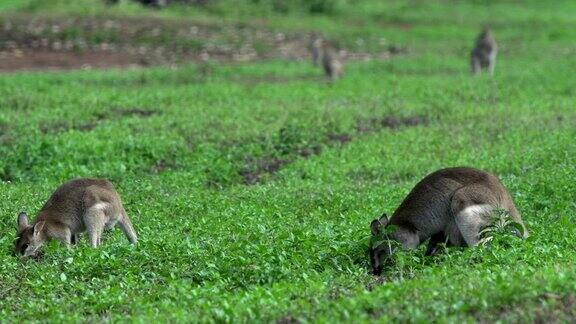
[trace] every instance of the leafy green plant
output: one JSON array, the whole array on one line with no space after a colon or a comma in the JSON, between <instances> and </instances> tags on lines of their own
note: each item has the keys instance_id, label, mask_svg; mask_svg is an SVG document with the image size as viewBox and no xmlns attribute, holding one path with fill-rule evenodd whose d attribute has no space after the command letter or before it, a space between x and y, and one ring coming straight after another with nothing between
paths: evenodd
<instances>
[{"instance_id":1,"label":"leafy green plant","mask_svg":"<svg viewBox=\"0 0 576 324\"><path fill-rule=\"evenodd\" d=\"M373 235L370 239L370 245L373 249L383 244L387 244L390 251L394 251L398 246L399 243L391 238L392 234L397 230L397 226L393 225L386 226L382 226L378 235Z\"/></svg>"},{"instance_id":2,"label":"leafy green plant","mask_svg":"<svg viewBox=\"0 0 576 324\"><path fill-rule=\"evenodd\" d=\"M512 219L509 212L507 210L497 209L490 214L490 220L488 225L482 228L479 234L480 239L479 244L483 246L487 246L492 243L497 242L500 244L507 242L513 237L524 237L524 227L518 222Z\"/></svg>"}]
</instances>

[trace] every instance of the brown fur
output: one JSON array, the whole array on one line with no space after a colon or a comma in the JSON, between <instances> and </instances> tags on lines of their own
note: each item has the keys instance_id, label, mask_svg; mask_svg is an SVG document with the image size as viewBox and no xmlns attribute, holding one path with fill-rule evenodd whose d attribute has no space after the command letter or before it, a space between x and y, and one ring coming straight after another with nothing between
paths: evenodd
<instances>
[{"instance_id":1,"label":"brown fur","mask_svg":"<svg viewBox=\"0 0 576 324\"><path fill-rule=\"evenodd\" d=\"M475 42L475 46L471 53L471 62L472 70L474 74L480 74L482 70L487 70L493 76L498 48L494 37L490 29L486 28L482 32L478 37Z\"/></svg>"},{"instance_id":2,"label":"brown fur","mask_svg":"<svg viewBox=\"0 0 576 324\"><path fill-rule=\"evenodd\" d=\"M322 62L324 70L326 75L330 81L336 81L342 77L344 70L344 65L340 59L338 54L334 48L328 44L324 44L322 51Z\"/></svg>"},{"instance_id":3,"label":"brown fur","mask_svg":"<svg viewBox=\"0 0 576 324\"><path fill-rule=\"evenodd\" d=\"M21 213L18 217L18 238L15 245L16 252L25 256L34 256L43 244L52 239L56 239L68 245L76 242L77 235L82 232L87 231L92 246L97 247L100 243L102 233L105 228L111 228L118 223L131 243L137 244L137 235L125 210L118 194L110 181L103 179L79 178L65 183L58 188L44 205L33 222L29 224L26 213Z\"/></svg>"},{"instance_id":4,"label":"brown fur","mask_svg":"<svg viewBox=\"0 0 576 324\"><path fill-rule=\"evenodd\" d=\"M478 234L482 227L488 224L488 216L494 209L503 209L508 211L512 219L524 226L524 236L528 235L520 215L510 195L498 178L487 172L476 169L464 167L458 167L439 170L428 175L417 184L404 200L389 220L385 216L372 222L371 227L372 235L379 235L381 230L387 226L394 225L396 229L389 239L399 242L406 249L413 249L430 239L427 254L435 254L438 244L446 242L452 245L461 246L474 246L478 244ZM393 253L387 243L371 249L371 261L376 274L382 270L382 258Z\"/></svg>"}]
</instances>

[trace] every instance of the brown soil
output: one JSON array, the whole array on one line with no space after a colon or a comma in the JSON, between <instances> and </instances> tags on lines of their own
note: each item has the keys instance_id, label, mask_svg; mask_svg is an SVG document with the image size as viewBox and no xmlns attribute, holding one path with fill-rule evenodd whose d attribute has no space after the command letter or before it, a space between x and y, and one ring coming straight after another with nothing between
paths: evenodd
<instances>
[{"instance_id":1,"label":"brown soil","mask_svg":"<svg viewBox=\"0 0 576 324\"><path fill-rule=\"evenodd\" d=\"M277 172L285 165L291 162L290 160L273 157L266 157L258 159L252 157L248 157L246 167L240 171L240 174L243 178L246 184L255 184L261 181L263 176L266 174L273 174Z\"/></svg>"},{"instance_id":2,"label":"brown soil","mask_svg":"<svg viewBox=\"0 0 576 324\"><path fill-rule=\"evenodd\" d=\"M310 55L308 47L311 39L309 33L284 33L244 24L206 24L189 21L177 21L169 19L116 17L112 18L94 17L89 18L29 16L22 14L12 17L0 16L0 72L10 72L24 70L44 70L90 68L121 68L163 64L176 64L189 61L200 62L215 61L245 62L279 58L294 60L310 60ZM345 60L355 60L386 59L393 55L406 52L405 48L393 45L384 46L375 52L368 52L360 48L353 51L342 49L341 54Z\"/></svg>"},{"instance_id":3,"label":"brown soil","mask_svg":"<svg viewBox=\"0 0 576 324\"><path fill-rule=\"evenodd\" d=\"M0 72L28 71L41 70L59 70L103 68L123 68L143 66L147 64L137 56L120 53L98 52L56 52L55 51L16 51L9 53L5 52L0 54Z\"/></svg>"},{"instance_id":4,"label":"brown soil","mask_svg":"<svg viewBox=\"0 0 576 324\"><path fill-rule=\"evenodd\" d=\"M287 315L281 318L276 321L277 324L295 324L300 323L300 321L291 315Z\"/></svg>"},{"instance_id":5,"label":"brown soil","mask_svg":"<svg viewBox=\"0 0 576 324\"><path fill-rule=\"evenodd\" d=\"M357 131L360 133L366 133L378 131L383 128L396 129L403 127L413 127L421 125L428 125L429 119L425 116L414 116L402 117L390 116L386 116L381 118L359 119L357 122Z\"/></svg>"},{"instance_id":6,"label":"brown soil","mask_svg":"<svg viewBox=\"0 0 576 324\"><path fill-rule=\"evenodd\" d=\"M284 158L279 158L271 156L259 157L249 156L245 158L245 165L239 172L240 176L244 179L244 183L250 185L259 183L264 179L265 175L273 175L278 172L281 168L293 162L299 156L305 158L321 154L323 145L333 145L342 146L355 139L352 135L345 133L330 133L324 138L303 148L293 149L281 153ZM428 118L424 116L410 116L406 117L387 116L380 118L363 119L358 121L357 132L362 133L376 132L384 128L397 129L403 127L411 127L428 124Z\"/></svg>"},{"instance_id":7,"label":"brown soil","mask_svg":"<svg viewBox=\"0 0 576 324\"><path fill-rule=\"evenodd\" d=\"M73 125L68 124L63 122L58 122L60 123L48 124L48 123L40 125L40 131L45 134L52 134L61 133L70 130L76 130L84 132L90 131L96 127L99 124L95 122L91 122Z\"/></svg>"},{"instance_id":8,"label":"brown soil","mask_svg":"<svg viewBox=\"0 0 576 324\"><path fill-rule=\"evenodd\" d=\"M298 155L302 157L307 158L314 155L319 155L322 151L322 146L321 146L318 144L314 145L312 145L308 147L300 149L298 152Z\"/></svg>"},{"instance_id":9,"label":"brown soil","mask_svg":"<svg viewBox=\"0 0 576 324\"><path fill-rule=\"evenodd\" d=\"M351 135L347 134L343 133L345 134L329 134L328 136L328 140L331 142L333 142L341 144L345 144L351 141L353 138Z\"/></svg>"},{"instance_id":10,"label":"brown soil","mask_svg":"<svg viewBox=\"0 0 576 324\"><path fill-rule=\"evenodd\" d=\"M69 130L75 130L83 132L89 132L99 125L99 123L103 122L109 119L111 117L106 113L99 113L95 116L96 120L73 124L65 122L47 123L42 123L39 127L41 132L45 134L55 134L65 132ZM147 118L159 113L158 111L142 108L132 108L128 109L119 109L113 112L114 115L125 117L129 117L133 116L143 118ZM2 127L0 124L0 143L2 138Z\"/></svg>"},{"instance_id":11,"label":"brown soil","mask_svg":"<svg viewBox=\"0 0 576 324\"><path fill-rule=\"evenodd\" d=\"M158 111L148 109L138 108L130 108L132 109L122 110L118 110L118 115L123 116L132 116L145 117L149 117L158 113Z\"/></svg>"}]
</instances>

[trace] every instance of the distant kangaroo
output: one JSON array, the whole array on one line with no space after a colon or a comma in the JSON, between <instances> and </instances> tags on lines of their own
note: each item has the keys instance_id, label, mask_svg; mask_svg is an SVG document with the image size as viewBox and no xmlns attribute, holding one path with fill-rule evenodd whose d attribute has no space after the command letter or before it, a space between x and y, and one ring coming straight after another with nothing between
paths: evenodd
<instances>
[{"instance_id":1,"label":"distant kangaroo","mask_svg":"<svg viewBox=\"0 0 576 324\"><path fill-rule=\"evenodd\" d=\"M30 225L26 212L21 212L18 217L18 237L15 244L15 249L18 254L25 256L35 256L43 245L51 239L56 239L68 245L76 243L78 233L86 231L92 247L100 246L103 230L111 228L118 223L128 239L133 244L137 244L137 235L117 193L112 183L104 179L80 178L66 182L57 189L41 209L36 219Z\"/></svg>"},{"instance_id":2,"label":"distant kangaroo","mask_svg":"<svg viewBox=\"0 0 576 324\"><path fill-rule=\"evenodd\" d=\"M310 49L312 56L312 61L315 66L319 65L322 58L322 52L323 42L322 38L318 36L314 34L313 33L310 45Z\"/></svg>"},{"instance_id":3,"label":"distant kangaroo","mask_svg":"<svg viewBox=\"0 0 576 324\"><path fill-rule=\"evenodd\" d=\"M476 41L475 46L471 53L471 60L472 70L474 74L480 74L483 69L488 71L493 76L495 66L498 49L496 42L490 29L485 28L482 32L478 37Z\"/></svg>"},{"instance_id":4,"label":"distant kangaroo","mask_svg":"<svg viewBox=\"0 0 576 324\"><path fill-rule=\"evenodd\" d=\"M512 219L522 225L525 239L528 233L519 213L509 193L499 180L492 174L476 169L464 167L458 167L439 170L428 175L417 184L404 200L388 221L386 215L372 221L371 226L372 235L378 236L385 227L394 225L394 232L389 235L389 239L399 242L404 249L414 249L429 239L427 255L435 254L440 244L445 242L457 246L476 246L479 241L479 232L489 221L488 216L496 209L503 209L508 211ZM394 252L389 244L382 244L371 247L370 258L374 274L382 273L384 260Z\"/></svg>"},{"instance_id":5,"label":"distant kangaroo","mask_svg":"<svg viewBox=\"0 0 576 324\"><path fill-rule=\"evenodd\" d=\"M324 42L322 49L322 62L324 70L326 75L330 81L336 81L342 77L344 71L344 67L343 64L339 58L339 56L335 49L330 45Z\"/></svg>"}]
</instances>

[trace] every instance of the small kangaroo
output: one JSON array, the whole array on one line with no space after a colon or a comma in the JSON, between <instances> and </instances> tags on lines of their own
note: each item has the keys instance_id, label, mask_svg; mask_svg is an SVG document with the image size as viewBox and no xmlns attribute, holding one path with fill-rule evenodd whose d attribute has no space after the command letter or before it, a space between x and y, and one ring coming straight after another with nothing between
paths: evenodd
<instances>
[{"instance_id":1,"label":"small kangaroo","mask_svg":"<svg viewBox=\"0 0 576 324\"><path fill-rule=\"evenodd\" d=\"M338 80L343 75L344 69L343 63L341 61L338 56L339 56L334 48L328 44L324 43L322 49L322 60L323 66L325 73L329 80L333 82Z\"/></svg>"},{"instance_id":2,"label":"small kangaroo","mask_svg":"<svg viewBox=\"0 0 576 324\"><path fill-rule=\"evenodd\" d=\"M66 182L57 189L43 206L35 220L30 224L26 212L21 212L18 217L18 237L15 243L15 252L26 257L35 256L46 242L52 239L56 239L68 245L77 243L79 233L86 231L92 247L100 246L103 230L113 228L117 222L132 245L137 243L137 235L123 206L120 198L112 183L104 179L80 178Z\"/></svg>"},{"instance_id":3,"label":"small kangaroo","mask_svg":"<svg viewBox=\"0 0 576 324\"><path fill-rule=\"evenodd\" d=\"M314 66L319 66L322 56L322 52L323 42L322 38L313 33L310 45L310 49L312 56L312 61Z\"/></svg>"},{"instance_id":4,"label":"small kangaroo","mask_svg":"<svg viewBox=\"0 0 576 324\"><path fill-rule=\"evenodd\" d=\"M396 241L405 249L414 249L429 239L426 255L433 255L437 253L440 246L444 242L456 246L476 246L479 241L479 231L491 221L488 217L495 209L503 209L508 211L512 219L522 225L525 239L528 233L519 213L509 193L496 176L481 170L465 167L456 167L438 170L428 175L416 185L393 214L389 221L384 214L380 219L373 220L370 226L372 235L379 236L382 230L387 226L394 225L394 232L387 237L391 240ZM371 263L374 274L378 275L382 272L384 262L393 252L389 243L371 247L370 254Z\"/></svg>"},{"instance_id":5,"label":"small kangaroo","mask_svg":"<svg viewBox=\"0 0 576 324\"><path fill-rule=\"evenodd\" d=\"M480 74L483 69L487 70L492 76L494 72L496 58L498 49L495 39L490 29L486 27L481 33L476 40L475 46L471 53L471 60L472 70L474 74Z\"/></svg>"}]
</instances>

